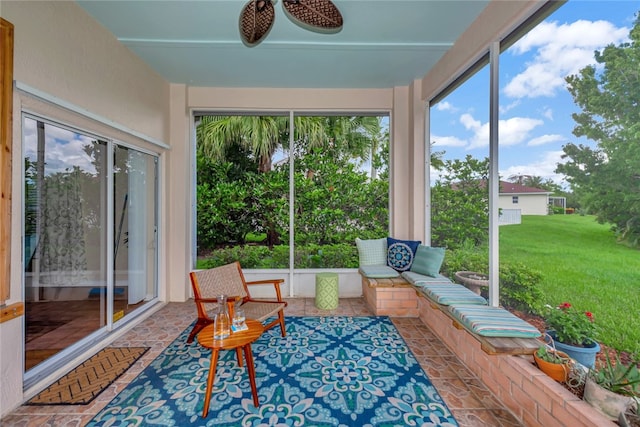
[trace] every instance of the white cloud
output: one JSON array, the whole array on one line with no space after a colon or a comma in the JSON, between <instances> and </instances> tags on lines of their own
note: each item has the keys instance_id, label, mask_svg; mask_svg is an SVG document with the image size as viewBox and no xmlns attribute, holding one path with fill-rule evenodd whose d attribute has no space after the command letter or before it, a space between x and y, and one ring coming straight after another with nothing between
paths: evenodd
<instances>
[{"instance_id":1,"label":"white cloud","mask_svg":"<svg viewBox=\"0 0 640 427\"><path fill-rule=\"evenodd\" d=\"M563 136L558 134L546 134L532 139L526 144L529 146L538 146L558 142L564 141L567 139Z\"/></svg>"},{"instance_id":2,"label":"white cloud","mask_svg":"<svg viewBox=\"0 0 640 427\"><path fill-rule=\"evenodd\" d=\"M467 141L454 136L445 136L431 135L431 140L436 148L436 149L447 146L448 147L464 147L467 145Z\"/></svg>"},{"instance_id":3,"label":"white cloud","mask_svg":"<svg viewBox=\"0 0 640 427\"><path fill-rule=\"evenodd\" d=\"M553 121L553 111L551 108L547 107L545 107L541 113L542 116L551 121Z\"/></svg>"},{"instance_id":4,"label":"white cloud","mask_svg":"<svg viewBox=\"0 0 640 427\"><path fill-rule=\"evenodd\" d=\"M436 103L435 108L439 111L449 111L454 112L459 110L450 103L446 101Z\"/></svg>"},{"instance_id":5,"label":"white cloud","mask_svg":"<svg viewBox=\"0 0 640 427\"><path fill-rule=\"evenodd\" d=\"M45 125L45 174L48 175L64 171L70 169L74 166L78 166L82 170L94 174L97 172L92 162L93 159L84 151L84 147L91 144L96 139L83 135L74 133L74 132L52 125ZM25 147L24 156L29 158L33 161L37 161L37 141L36 122L32 120L25 120L24 133Z\"/></svg>"},{"instance_id":6,"label":"white cloud","mask_svg":"<svg viewBox=\"0 0 640 427\"><path fill-rule=\"evenodd\" d=\"M471 114L466 113L460 116L460 123L468 130L476 130L480 128L481 127L481 123L480 121L473 118Z\"/></svg>"},{"instance_id":7,"label":"white cloud","mask_svg":"<svg viewBox=\"0 0 640 427\"><path fill-rule=\"evenodd\" d=\"M499 145L504 146L517 145L527 140L531 131L537 127L543 125L543 120L522 117L515 117L498 121L499 135ZM468 130L473 130L474 134L467 148L471 149L483 147L489 145L489 123L482 123L474 119L470 115L466 114L461 117L461 121Z\"/></svg>"},{"instance_id":8,"label":"white cloud","mask_svg":"<svg viewBox=\"0 0 640 427\"><path fill-rule=\"evenodd\" d=\"M524 175L539 176L545 179L550 179L559 185L566 186L565 178L564 175L554 173L558 163L563 163L567 160L560 158L565 153L561 150L557 151L549 151L544 153L542 157L529 164L523 165L515 165L500 171L499 173L502 178L506 178L515 175Z\"/></svg>"},{"instance_id":9,"label":"white cloud","mask_svg":"<svg viewBox=\"0 0 640 427\"><path fill-rule=\"evenodd\" d=\"M512 109L515 108L521 104L520 100L517 100L507 105L501 105L499 106L499 110L501 114L505 114L506 113Z\"/></svg>"},{"instance_id":10,"label":"white cloud","mask_svg":"<svg viewBox=\"0 0 640 427\"><path fill-rule=\"evenodd\" d=\"M508 97L521 98L526 97L533 98L543 96L553 97L557 91L565 86L564 78L568 75L574 74L587 65L595 63L594 56L594 51L603 49L607 44L617 44L628 40L629 29L625 27L619 28L607 21L595 21L579 20L569 24L559 24L555 21L541 23L533 29L507 51L514 55L533 54L533 60L526 64L527 68L521 73L515 76L504 88L504 92Z\"/></svg>"}]
</instances>

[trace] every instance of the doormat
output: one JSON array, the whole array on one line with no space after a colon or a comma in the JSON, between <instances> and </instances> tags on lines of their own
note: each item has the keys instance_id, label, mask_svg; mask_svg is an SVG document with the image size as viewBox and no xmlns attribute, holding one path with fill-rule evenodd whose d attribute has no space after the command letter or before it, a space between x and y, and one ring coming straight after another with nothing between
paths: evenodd
<instances>
[{"instance_id":1,"label":"doormat","mask_svg":"<svg viewBox=\"0 0 640 427\"><path fill-rule=\"evenodd\" d=\"M119 377L141 357L145 354L149 347L107 347L100 351L28 401L26 405L84 405L88 404Z\"/></svg>"}]
</instances>

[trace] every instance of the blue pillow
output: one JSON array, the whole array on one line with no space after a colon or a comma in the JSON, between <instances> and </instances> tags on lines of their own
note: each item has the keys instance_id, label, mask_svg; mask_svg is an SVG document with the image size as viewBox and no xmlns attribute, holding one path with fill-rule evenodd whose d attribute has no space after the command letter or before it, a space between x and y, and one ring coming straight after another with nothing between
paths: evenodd
<instances>
[{"instance_id":1,"label":"blue pillow","mask_svg":"<svg viewBox=\"0 0 640 427\"><path fill-rule=\"evenodd\" d=\"M418 246L413 263L410 269L413 272L433 277L437 277L440 271L441 266L445 256L445 248L437 247L431 247L423 245Z\"/></svg>"},{"instance_id":2,"label":"blue pillow","mask_svg":"<svg viewBox=\"0 0 640 427\"><path fill-rule=\"evenodd\" d=\"M422 241L401 240L388 237L387 240L387 264L391 267L400 272L409 270L414 260L415 254L418 247Z\"/></svg>"}]
</instances>

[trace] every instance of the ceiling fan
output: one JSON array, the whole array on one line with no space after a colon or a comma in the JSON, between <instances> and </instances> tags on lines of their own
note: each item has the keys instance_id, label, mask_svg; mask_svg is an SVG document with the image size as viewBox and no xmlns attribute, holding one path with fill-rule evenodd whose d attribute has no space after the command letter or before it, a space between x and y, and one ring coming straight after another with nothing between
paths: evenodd
<instances>
[{"instance_id":1,"label":"ceiling fan","mask_svg":"<svg viewBox=\"0 0 640 427\"><path fill-rule=\"evenodd\" d=\"M343 19L341 13L331 0L282 0L283 9L290 20L302 27L311 31L333 33L340 31L343 24ZM244 43L249 46L254 46L261 42L269 32L275 19L275 11L274 4L276 0L250 0L243 8L240 15L240 34Z\"/></svg>"}]
</instances>

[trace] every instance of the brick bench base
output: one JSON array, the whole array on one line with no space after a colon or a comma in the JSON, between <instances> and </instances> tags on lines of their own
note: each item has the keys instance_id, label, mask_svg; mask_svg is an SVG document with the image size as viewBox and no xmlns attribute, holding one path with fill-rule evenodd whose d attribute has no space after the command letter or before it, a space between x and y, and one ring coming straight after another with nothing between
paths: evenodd
<instances>
[{"instance_id":1,"label":"brick bench base","mask_svg":"<svg viewBox=\"0 0 640 427\"><path fill-rule=\"evenodd\" d=\"M362 288L365 301L369 309L376 315L385 315L393 317L419 317L418 308L418 296L414 287L407 282L401 277L389 279L373 279L362 276Z\"/></svg>"},{"instance_id":2,"label":"brick bench base","mask_svg":"<svg viewBox=\"0 0 640 427\"><path fill-rule=\"evenodd\" d=\"M419 317L440 339L490 390L519 419L527 426L546 426L616 427L617 425L609 420L586 402L580 399L534 366L532 356L518 356L506 354L487 354L481 342L465 329L459 329L452 325L452 318L426 298L420 297L418 301L419 307Z\"/></svg>"},{"instance_id":3,"label":"brick bench base","mask_svg":"<svg viewBox=\"0 0 640 427\"><path fill-rule=\"evenodd\" d=\"M365 301L375 315L386 315L394 317L419 317L423 324L427 325L490 390L524 425L545 427L550 426L613 427L617 426L589 404L580 399L534 366L532 355L512 355L509 340L483 340L465 329L437 304L417 292L413 286L401 278L387 279L371 279L362 277L362 287Z\"/></svg>"}]
</instances>

